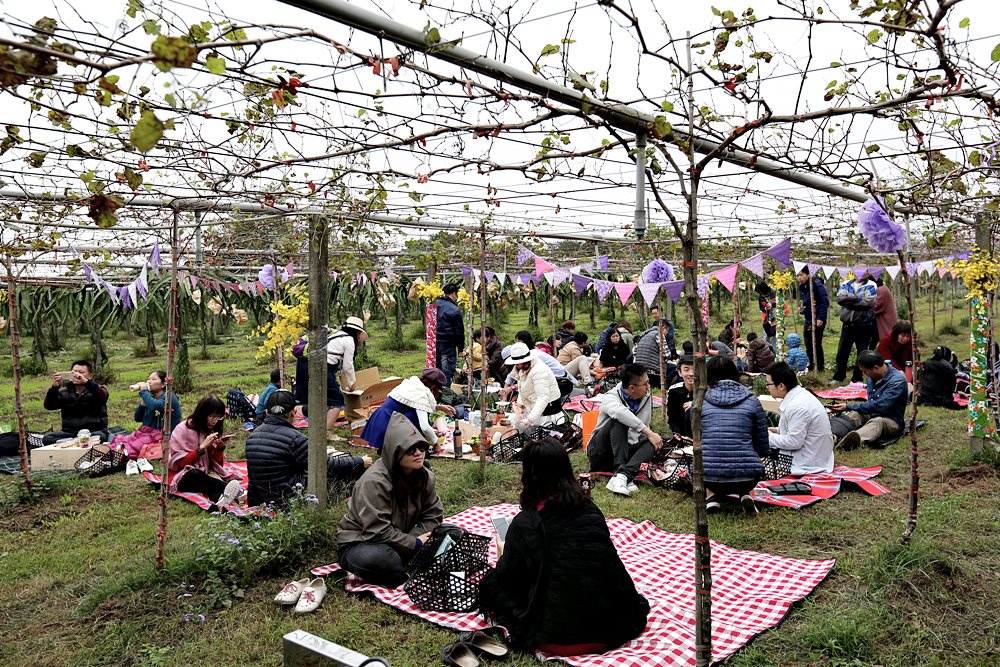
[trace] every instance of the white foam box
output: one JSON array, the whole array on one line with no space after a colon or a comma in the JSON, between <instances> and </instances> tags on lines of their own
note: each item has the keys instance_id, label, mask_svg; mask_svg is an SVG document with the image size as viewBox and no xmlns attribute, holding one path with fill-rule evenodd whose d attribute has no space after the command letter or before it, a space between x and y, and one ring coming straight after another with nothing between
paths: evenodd
<instances>
[{"instance_id":1,"label":"white foam box","mask_svg":"<svg viewBox=\"0 0 1000 667\"><path fill-rule=\"evenodd\" d=\"M90 451L90 447L69 446L56 444L33 448L30 453L30 463L32 471L47 470L70 471L74 470L77 461Z\"/></svg>"}]
</instances>

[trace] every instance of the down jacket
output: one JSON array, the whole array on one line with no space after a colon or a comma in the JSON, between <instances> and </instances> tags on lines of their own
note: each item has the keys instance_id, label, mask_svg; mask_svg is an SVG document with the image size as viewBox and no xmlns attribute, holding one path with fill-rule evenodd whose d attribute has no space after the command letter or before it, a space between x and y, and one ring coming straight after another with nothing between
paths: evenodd
<instances>
[{"instance_id":1,"label":"down jacket","mask_svg":"<svg viewBox=\"0 0 1000 667\"><path fill-rule=\"evenodd\" d=\"M764 339L757 338L748 345L746 360L748 367L748 372L761 372L775 361L775 356L773 351Z\"/></svg>"},{"instance_id":2,"label":"down jacket","mask_svg":"<svg viewBox=\"0 0 1000 667\"><path fill-rule=\"evenodd\" d=\"M246 452L248 479L248 504L253 507L263 503L282 504L294 495L296 484L305 485L308 459L308 438L292 426L284 416L268 414L263 421L249 436L246 443ZM328 465L328 472L331 467L352 468L363 463L360 457L344 456L332 459Z\"/></svg>"},{"instance_id":3,"label":"down jacket","mask_svg":"<svg viewBox=\"0 0 1000 667\"><path fill-rule=\"evenodd\" d=\"M702 417L702 442L706 482L736 482L760 479L764 473L761 458L769 454L769 440L766 417L762 405L748 389L735 381L725 380L719 382L706 393Z\"/></svg>"},{"instance_id":4,"label":"down jacket","mask_svg":"<svg viewBox=\"0 0 1000 667\"><path fill-rule=\"evenodd\" d=\"M77 393L74 385L66 383L59 387L49 387L44 400L44 408L51 411L61 410L61 431L75 434L82 429L87 429L93 432L102 431L108 428L107 404L109 396L108 390L91 379L84 384L82 392Z\"/></svg>"},{"instance_id":5,"label":"down jacket","mask_svg":"<svg viewBox=\"0 0 1000 667\"><path fill-rule=\"evenodd\" d=\"M443 516L443 505L436 492L434 473L425 467L413 472L408 476L419 475L425 477L422 490L407 493L403 488L394 488L394 474L405 452L411 445L424 442L423 437L405 417L397 413L391 417L380 457L355 484L347 512L340 522L337 537L339 547L360 542L388 545L407 559L417 551L417 537L441 525Z\"/></svg>"},{"instance_id":6,"label":"down jacket","mask_svg":"<svg viewBox=\"0 0 1000 667\"><path fill-rule=\"evenodd\" d=\"M465 348L465 328L462 314L456 303L447 297L440 297L436 300L437 312L437 344L440 349L450 348Z\"/></svg>"}]
</instances>

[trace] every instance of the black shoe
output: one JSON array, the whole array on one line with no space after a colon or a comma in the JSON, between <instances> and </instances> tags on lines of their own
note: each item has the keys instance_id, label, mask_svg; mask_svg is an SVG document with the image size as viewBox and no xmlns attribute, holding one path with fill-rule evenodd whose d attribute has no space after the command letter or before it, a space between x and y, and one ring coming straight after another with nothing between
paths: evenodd
<instances>
[{"instance_id":1,"label":"black shoe","mask_svg":"<svg viewBox=\"0 0 1000 667\"><path fill-rule=\"evenodd\" d=\"M745 514L750 515L755 515L759 513L759 511L752 496L746 494L740 497L740 502Z\"/></svg>"},{"instance_id":2,"label":"black shoe","mask_svg":"<svg viewBox=\"0 0 1000 667\"><path fill-rule=\"evenodd\" d=\"M852 450L858 448L862 443L860 436L856 431L850 431L838 442L838 448L845 450Z\"/></svg>"},{"instance_id":3,"label":"black shoe","mask_svg":"<svg viewBox=\"0 0 1000 667\"><path fill-rule=\"evenodd\" d=\"M469 646L460 641L445 646L442 651L441 655L443 664L450 667L480 667L480 661Z\"/></svg>"},{"instance_id":4,"label":"black shoe","mask_svg":"<svg viewBox=\"0 0 1000 667\"><path fill-rule=\"evenodd\" d=\"M721 509L721 504L717 501L713 500L709 500L706 504L706 510L708 514L713 514L718 513Z\"/></svg>"}]
</instances>

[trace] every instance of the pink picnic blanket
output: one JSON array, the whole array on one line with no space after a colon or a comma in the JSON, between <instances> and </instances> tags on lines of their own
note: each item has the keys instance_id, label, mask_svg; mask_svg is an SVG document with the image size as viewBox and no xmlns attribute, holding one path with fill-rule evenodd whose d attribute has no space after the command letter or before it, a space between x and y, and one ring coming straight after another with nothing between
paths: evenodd
<instances>
[{"instance_id":1,"label":"pink picnic blanket","mask_svg":"<svg viewBox=\"0 0 1000 667\"><path fill-rule=\"evenodd\" d=\"M647 520L638 524L625 519L609 519L607 523L614 543L639 592L649 601L651 608L643 635L608 653L564 657L536 652L540 660L559 660L578 667L652 667L695 664L694 585L694 536L668 533ZM831 572L836 560L805 560L735 549L712 541L712 574L713 662L720 662L734 653L756 635L778 624L794 603L806 597ZM369 593L383 603L441 626L464 631L487 627L480 615L421 611L414 606L404 591L365 584L356 576L348 575L344 588L351 593ZM492 507L474 507L445 520L475 533L492 536L491 515L515 515L520 509L515 505L499 505ZM314 576L323 576L339 570L339 564L330 564L312 569ZM495 546L491 541L489 561L496 563Z\"/></svg>"},{"instance_id":2,"label":"pink picnic blanket","mask_svg":"<svg viewBox=\"0 0 1000 667\"><path fill-rule=\"evenodd\" d=\"M852 468L844 466L835 466L832 472L810 474L799 477L791 476L776 480L760 481L751 494L756 502L794 509L798 509L832 497L840 491L842 482L851 482L870 495L875 496L886 494L890 492L888 488L871 480L882 472L882 466L866 468ZM809 484L811 488L811 495L775 495L768 490L772 487L797 481Z\"/></svg>"},{"instance_id":3,"label":"pink picnic blanket","mask_svg":"<svg viewBox=\"0 0 1000 667\"><path fill-rule=\"evenodd\" d=\"M205 511L209 511L215 503L203 494L183 492L169 494L181 498L193 503ZM231 469L241 476L240 484L245 491L248 487L247 461L228 461L226 470ZM228 509L226 513L236 516L259 515L264 512L263 508L257 507L233 507ZM157 485L161 484L161 476L147 471L142 474L152 484Z\"/></svg>"},{"instance_id":4,"label":"pink picnic blanket","mask_svg":"<svg viewBox=\"0 0 1000 667\"><path fill-rule=\"evenodd\" d=\"M865 383L850 383L848 385L815 392L816 396L826 399L853 400L867 400L867 393ZM955 401L959 406L966 407L968 404L968 398L955 393L953 397Z\"/></svg>"}]
</instances>

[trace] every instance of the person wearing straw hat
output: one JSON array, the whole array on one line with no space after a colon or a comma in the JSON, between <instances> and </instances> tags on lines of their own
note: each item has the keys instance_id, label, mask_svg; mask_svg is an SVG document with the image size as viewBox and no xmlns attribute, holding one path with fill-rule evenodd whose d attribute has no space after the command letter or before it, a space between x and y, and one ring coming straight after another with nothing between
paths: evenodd
<instances>
[{"instance_id":1,"label":"person wearing straw hat","mask_svg":"<svg viewBox=\"0 0 1000 667\"><path fill-rule=\"evenodd\" d=\"M561 395L555 376L545 363L540 360L536 351L519 342L511 346L510 355L504 363L514 369L513 373L518 387L518 397L515 402L512 424L521 432L533 425L548 424L551 420L551 415L543 415L552 404L558 405Z\"/></svg>"},{"instance_id":2,"label":"person wearing straw hat","mask_svg":"<svg viewBox=\"0 0 1000 667\"><path fill-rule=\"evenodd\" d=\"M327 341L327 408L327 427L333 428L345 403L342 391L339 383L338 374L342 373L345 384L345 388L349 391L353 390L356 380L354 362L357 346L368 338L362 318L352 317L347 318L345 322Z\"/></svg>"}]
</instances>

